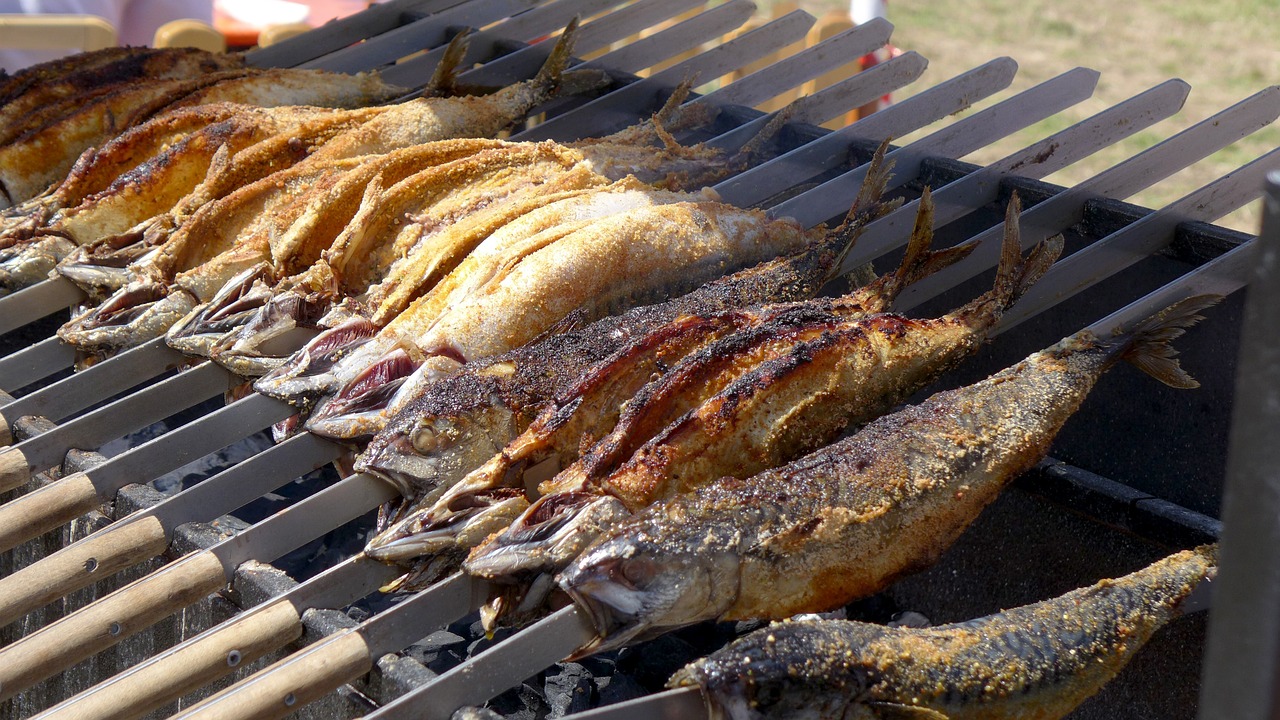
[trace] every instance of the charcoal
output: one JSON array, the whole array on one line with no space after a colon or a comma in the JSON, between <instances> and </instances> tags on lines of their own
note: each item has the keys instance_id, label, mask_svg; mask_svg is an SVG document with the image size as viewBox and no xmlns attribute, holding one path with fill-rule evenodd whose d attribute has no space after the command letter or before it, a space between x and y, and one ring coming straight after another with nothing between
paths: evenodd
<instances>
[{"instance_id":1,"label":"charcoal","mask_svg":"<svg viewBox=\"0 0 1280 720\"><path fill-rule=\"evenodd\" d=\"M479 707L465 706L455 711L450 720L503 720L503 717L491 709Z\"/></svg>"},{"instance_id":2,"label":"charcoal","mask_svg":"<svg viewBox=\"0 0 1280 720\"><path fill-rule=\"evenodd\" d=\"M556 670L548 674L544 687L546 698L551 709L549 717L558 718L571 713L581 712L591 707L595 685L593 675L584 666L577 663L557 663Z\"/></svg>"},{"instance_id":3,"label":"charcoal","mask_svg":"<svg viewBox=\"0 0 1280 720\"><path fill-rule=\"evenodd\" d=\"M624 673L617 673L611 676L597 677L596 682L600 706L618 703L638 698L649 694L647 690L629 675Z\"/></svg>"},{"instance_id":4,"label":"charcoal","mask_svg":"<svg viewBox=\"0 0 1280 720\"><path fill-rule=\"evenodd\" d=\"M690 643L675 635L664 635L654 640L632 648L620 654L618 660L618 670L630 675L642 686L652 691L662 689L670 676L679 668L706 654L700 652Z\"/></svg>"},{"instance_id":5,"label":"charcoal","mask_svg":"<svg viewBox=\"0 0 1280 720\"><path fill-rule=\"evenodd\" d=\"M467 642L467 639L447 630L441 630L433 633L415 644L415 646L422 648L424 652L438 652L442 649Z\"/></svg>"},{"instance_id":6,"label":"charcoal","mask_svg":"<svg viewBox=\"0 0 1280 720\"><path fill-rule=\"evenodd\" d=\"M489 703L488 708L507 720L542 720L547 714L549 709L539 688L532 686L527 682L518 687L507 691L497 696Z\"/></svg>"}]
</instances>

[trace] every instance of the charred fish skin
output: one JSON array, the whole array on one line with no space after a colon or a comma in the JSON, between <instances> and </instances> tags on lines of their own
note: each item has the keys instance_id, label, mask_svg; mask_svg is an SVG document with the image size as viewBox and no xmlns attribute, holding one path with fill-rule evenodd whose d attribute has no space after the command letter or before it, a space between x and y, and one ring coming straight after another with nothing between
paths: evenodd
<instances>
[{"instance_id":1,"label":"charred fish skin","mask_svg":"<svg viewBox=\"0 0 1280 720\"><path fill-rule=\"evenodd\" d=\"M607 532L559 576L559 584L591 615L602 637L583 652L595 652L707 619L782 618L802 612L825 611L881 590L895 578L930 564L1015 477L1045 456L1054 437L1107 369L1123 358L1172 387L1191 388L1197 384L1178 366L1167 343L1200 318L1196 313L1220 298L1200 296L1182 301L1116 337L1099 338L1086 329L975 385L936 394L922 403L878 419L850 437L786 465L743 480L726 478L675 500L650 506L633 520Z\"/></svg>"},{"instance_id":2,"label":"charred fish skin","mask_svg":"<svg viewBox=\"0 0 1280 720\"><path fill-rule=\"evenodd\" d=\"M492 456L527 427L549 401L571 388L587 370L653 330L682 316L700 316L772 302L799 301L813 297L832 275L860 228L897 206L878 202L889 173L881 162L876 164L842 231L830 233L804 249L709 282L687 294L659 304L643 306L587 324L570 317L562 324L581 327L558 327L533 342L499 356L467 362L457 373L425 388L372 439L356 466L407 487L431 488L450 485Z\"/></svg>"},{"instance_id":3,"label":"charred fish skin","mask_svg":"<svg viewBox=\"0 0 1280 720\"><path fill-rule=\"evenodd\" d=\"M1060 238L1034 251L1024 264L1021 258L1017 200L1009 205L1001 261L994 289L958 310L937 320L915 320L877 313L891 305L901 285L871 293L765 308L759 325L717 341L685 359L632 397L611 433L584 453L581 460L538 488L543 495L517 523L473 552L466 565L469 572L497 581L521 574L558 571L606 526L581 523L573 508L607 495L632 512L721 477L744 477L784 463L833 440L848 426L864 423L886 412L978 348L1008 306L1042 275L1060 252ZM962 257L971 246L932 252L931 199L926 195L903 265L890 277L915 275L914 268L930 266L938 257ZM567 525L576 525L575 543L542 540ZM563 510L551 514L539 506L555 501ZM552 499L561 494L577 495L577 501ZM611 512L610 521L627 514Z\"/></svg>"},{"instance_id":4,"label":"charred fish skin","mask_svg":"<svg viewBox=\"0 0 1280 720\"><path fill-rule=\"evenodd\" d=\"M786 621L761 629L682 669L668 682L670 687L700 686L712 718L746 719L828 717L879 719L910 718L945 720L1053 720L1061 719L1117 675L1159 628L1179 616L1182 603L1198 584L1215 573L1216 545L1172 555L1130 575L1101 582L1052 599L967 622L924 629L891 628L851 621Z\"/></svg>"}]
</instances>

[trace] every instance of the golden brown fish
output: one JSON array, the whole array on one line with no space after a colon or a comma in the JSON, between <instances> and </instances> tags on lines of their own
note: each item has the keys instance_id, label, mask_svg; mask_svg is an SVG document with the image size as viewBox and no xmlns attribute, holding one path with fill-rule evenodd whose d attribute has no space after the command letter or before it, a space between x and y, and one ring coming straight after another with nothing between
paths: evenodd
<instances>
[{"instance_id":1,"label":"golden brown fish","mask_svg":"<svg viewBox=\"0 0 1280 720\"><path fill-rule=\"evenodd\" d=\"M1059 597L970 621L924 629L893 628L842 620L785 621L765 627L678 671L667 684L671 687L700 687L711 719L832 718L860 720L1059 720L1114 678L1159 629L1182 614L1183 602L1200 583L1216 574L1217 545L1177 553L1131 574L1074 591Z\"/></svg>"},{"instance_id":2,"label":"golden brown fish","mask_svg":"<svg viewBox=\"0 0 1280 720\"><path fill-rule=\"evenodd\" d=\"M933 396L923 403L878 419L850 437L780 468L745 479L725 478L695 492L646 508L639 516L607 532L558 576L558 583L591 617L601 637L584 651L604 650L707 619L781 618L802 612L825 611L879 591L896 577L931 563L1012 479L1044 457L1055 435L1107 369L1123 358L1175 388L1197 385L1178 365L1168 344L1199 318L1194 314L1220 298L1203 296L1186 300L1113 337L1099 338L1086 329L981 382Z\"/></svg>"},{"instance_id":3,"label":"golden brown fish","mask_svg":"<svg viewBox=\"0 0 1280 720\"><path fill-rule=\"evenodd\" d=\"M610 358L630 343L684 317L696 317L765 303L795 301L812 297L829 279L861 227L896 205L878 202L888 171L876 162L844 227L799 251L710 282L687 294L656 305L644 306L579 327L575 317L537 341L500 356L469 362L454 375L430 386L373 439L357 464L362 471L374 473L396 484L407 497L449 486L492 456L527 427L548 404L577 385L593 366Z\"/></svg>"}]
</instances>

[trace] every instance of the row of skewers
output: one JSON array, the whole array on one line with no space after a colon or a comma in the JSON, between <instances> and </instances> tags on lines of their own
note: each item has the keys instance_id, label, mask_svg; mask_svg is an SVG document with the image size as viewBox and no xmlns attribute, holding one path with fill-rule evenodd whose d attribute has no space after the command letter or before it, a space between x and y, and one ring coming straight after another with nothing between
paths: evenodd
<instances>
[{"instance_id":1,"label":"row of skewers","mask_svg":"<svg viewBox=\"0 0 1280 720\"><path fill-rule=\"evenodd\" d=\"M570 597L589 613L601 636L587 651L606 649L706 618L781 617L833 607L870 592L937 555L1016 474L1035 462L1099 374L1122 356L1176 387L1193 384L1168 358L1167 344L1206 302L1190 300L1112 340L1082 333L986 383L875 421L979 346L1007 309L1045 273L1062 247L1049 240L1022 258L1015 201L1010 206L994 289L948 315L929 322L884 314L903 289L964 258L974 246L931 250L932 206L926 193L901 267L844 297L815 299L867 225L894 207L879 200L890 178L881 156L842 226L815 232L691 192L752 162L775 128L735 152L677 143L671 133L708 122L704 106L671 104L650 121L604 139L567 145L442 138L504 128L562 89L572 26L538 77L485 98L422 99L331 123L334 112L260 129L254 112L236 108L219 131L189 130L93 196L57 197L68 182L9 214L4 237L28 261L38 244L71 241L56 270L99 300L58 333L90 355L112 353L165 333L170 344L257 379L255 390L293 404L309 432L365 445L355 469L392 481L405 499L388 504L367 555L408 568L389 588L419 588L463 567L498 587L483 611L487 624L524 623ZM199 181L160 212L111 192L116 187L170 187L175 175L150 175L156 166ZM146 122L76 166L139 151L124 138L162 134ZM268 344L301 326L321 332L293 354L273 353ZM566 468L529 495L524 471L547 462ZM216 134L243 122L263 134L239 149ZM835 437L867 422L868 428L833 446ZM573 82L598 87L597 74Z\"/></svg>"}]
</instances>

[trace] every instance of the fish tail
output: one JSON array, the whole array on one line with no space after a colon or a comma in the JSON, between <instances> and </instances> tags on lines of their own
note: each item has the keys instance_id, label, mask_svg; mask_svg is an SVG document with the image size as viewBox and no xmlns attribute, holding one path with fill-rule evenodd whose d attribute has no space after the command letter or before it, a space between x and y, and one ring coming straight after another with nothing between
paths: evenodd
<instances>
[{"instance_id":1,"label":"fish tail","mask_svg":"<svg viewBox=\"0 0 1280 720\"><path fill-rule=\"evenodd\" d=\"M537 90L550 96L560 89L563 76L572 56L572 52L576 39L579 18L575 16L567 25L544 64L534 78L533 83Z\"/></svg>"},{"instance_id":2,"label":"fish tail","mask_svg":"<svg viewBox=\"0 0 1280 720\"><path fill-rule=\"evenodd\" d=\"M452 38L440 60L425 90L424 95L435 96L455 95L459 93L457 81L458 71L468 51L470 36L469 30L464 29Z\"/></svg>"},{"instance_id":3,"label":"fish tail","mask_svg":"<svg viewBox=\"0 0 1280 720\"><path fill-rule=\"evenodd\" d=\"M1191 389L1199 387L1199 383L1181 368L1175 357L1178 352L1169 344L1204 317L1199 312L1222 301L1222 295L1198 295L1181 300L1138 324L1131 330L1116 335L1116 352L1118 356L1166 385L1181 389Z\"/></svg>"},{"instance_id":4,"label":"fish tail","mask_svg":"<svg viewBox=\"0 0 1280 720\"><path fill-rule=\"evenodd\" d=\"M872 222L890 213L901 206L901 198L885 203L883 199L894 163L884 159L890 141L885 140L874 154L869 164L866 176L852 206L841 224L828 233L826 243L834 243L839 249L831 268L830 274L824 282L830 280L839 273L846 257L852 249L865 228ZM768 131L768 127L760 133Z\"/></svg>"},{"instance_id":5,"label":"fish tail","mask_svg":"<svg viewBox=\"0 0 1280 720\"><path fill-rule=\"evenodd\" d=\"M882 295L890 302L908 286L967 257L975 249L976 244L969 242L940 250L932 250L934 214L934 206L930 189L926 187L921 196L915 224L900 265L896 272L884 278Z\"/></svg>"},{"instance_id":6,"label":"fish tail","mask_svg":"<svg viewBox=\"0 0 1280 720\"><path fill-rule=\"evenodd\" d=\"M1064 244L1063 235L1057 235L1038 244L1024 259L1022 255L1019 219L1021 208L1020 198L1015 191L1007 207L1005 221L1005 230L995 284L990 294L1002 310L1010 307L1032 286L1044 275L1061 254Z\"/></svg>"}]
</instances>

